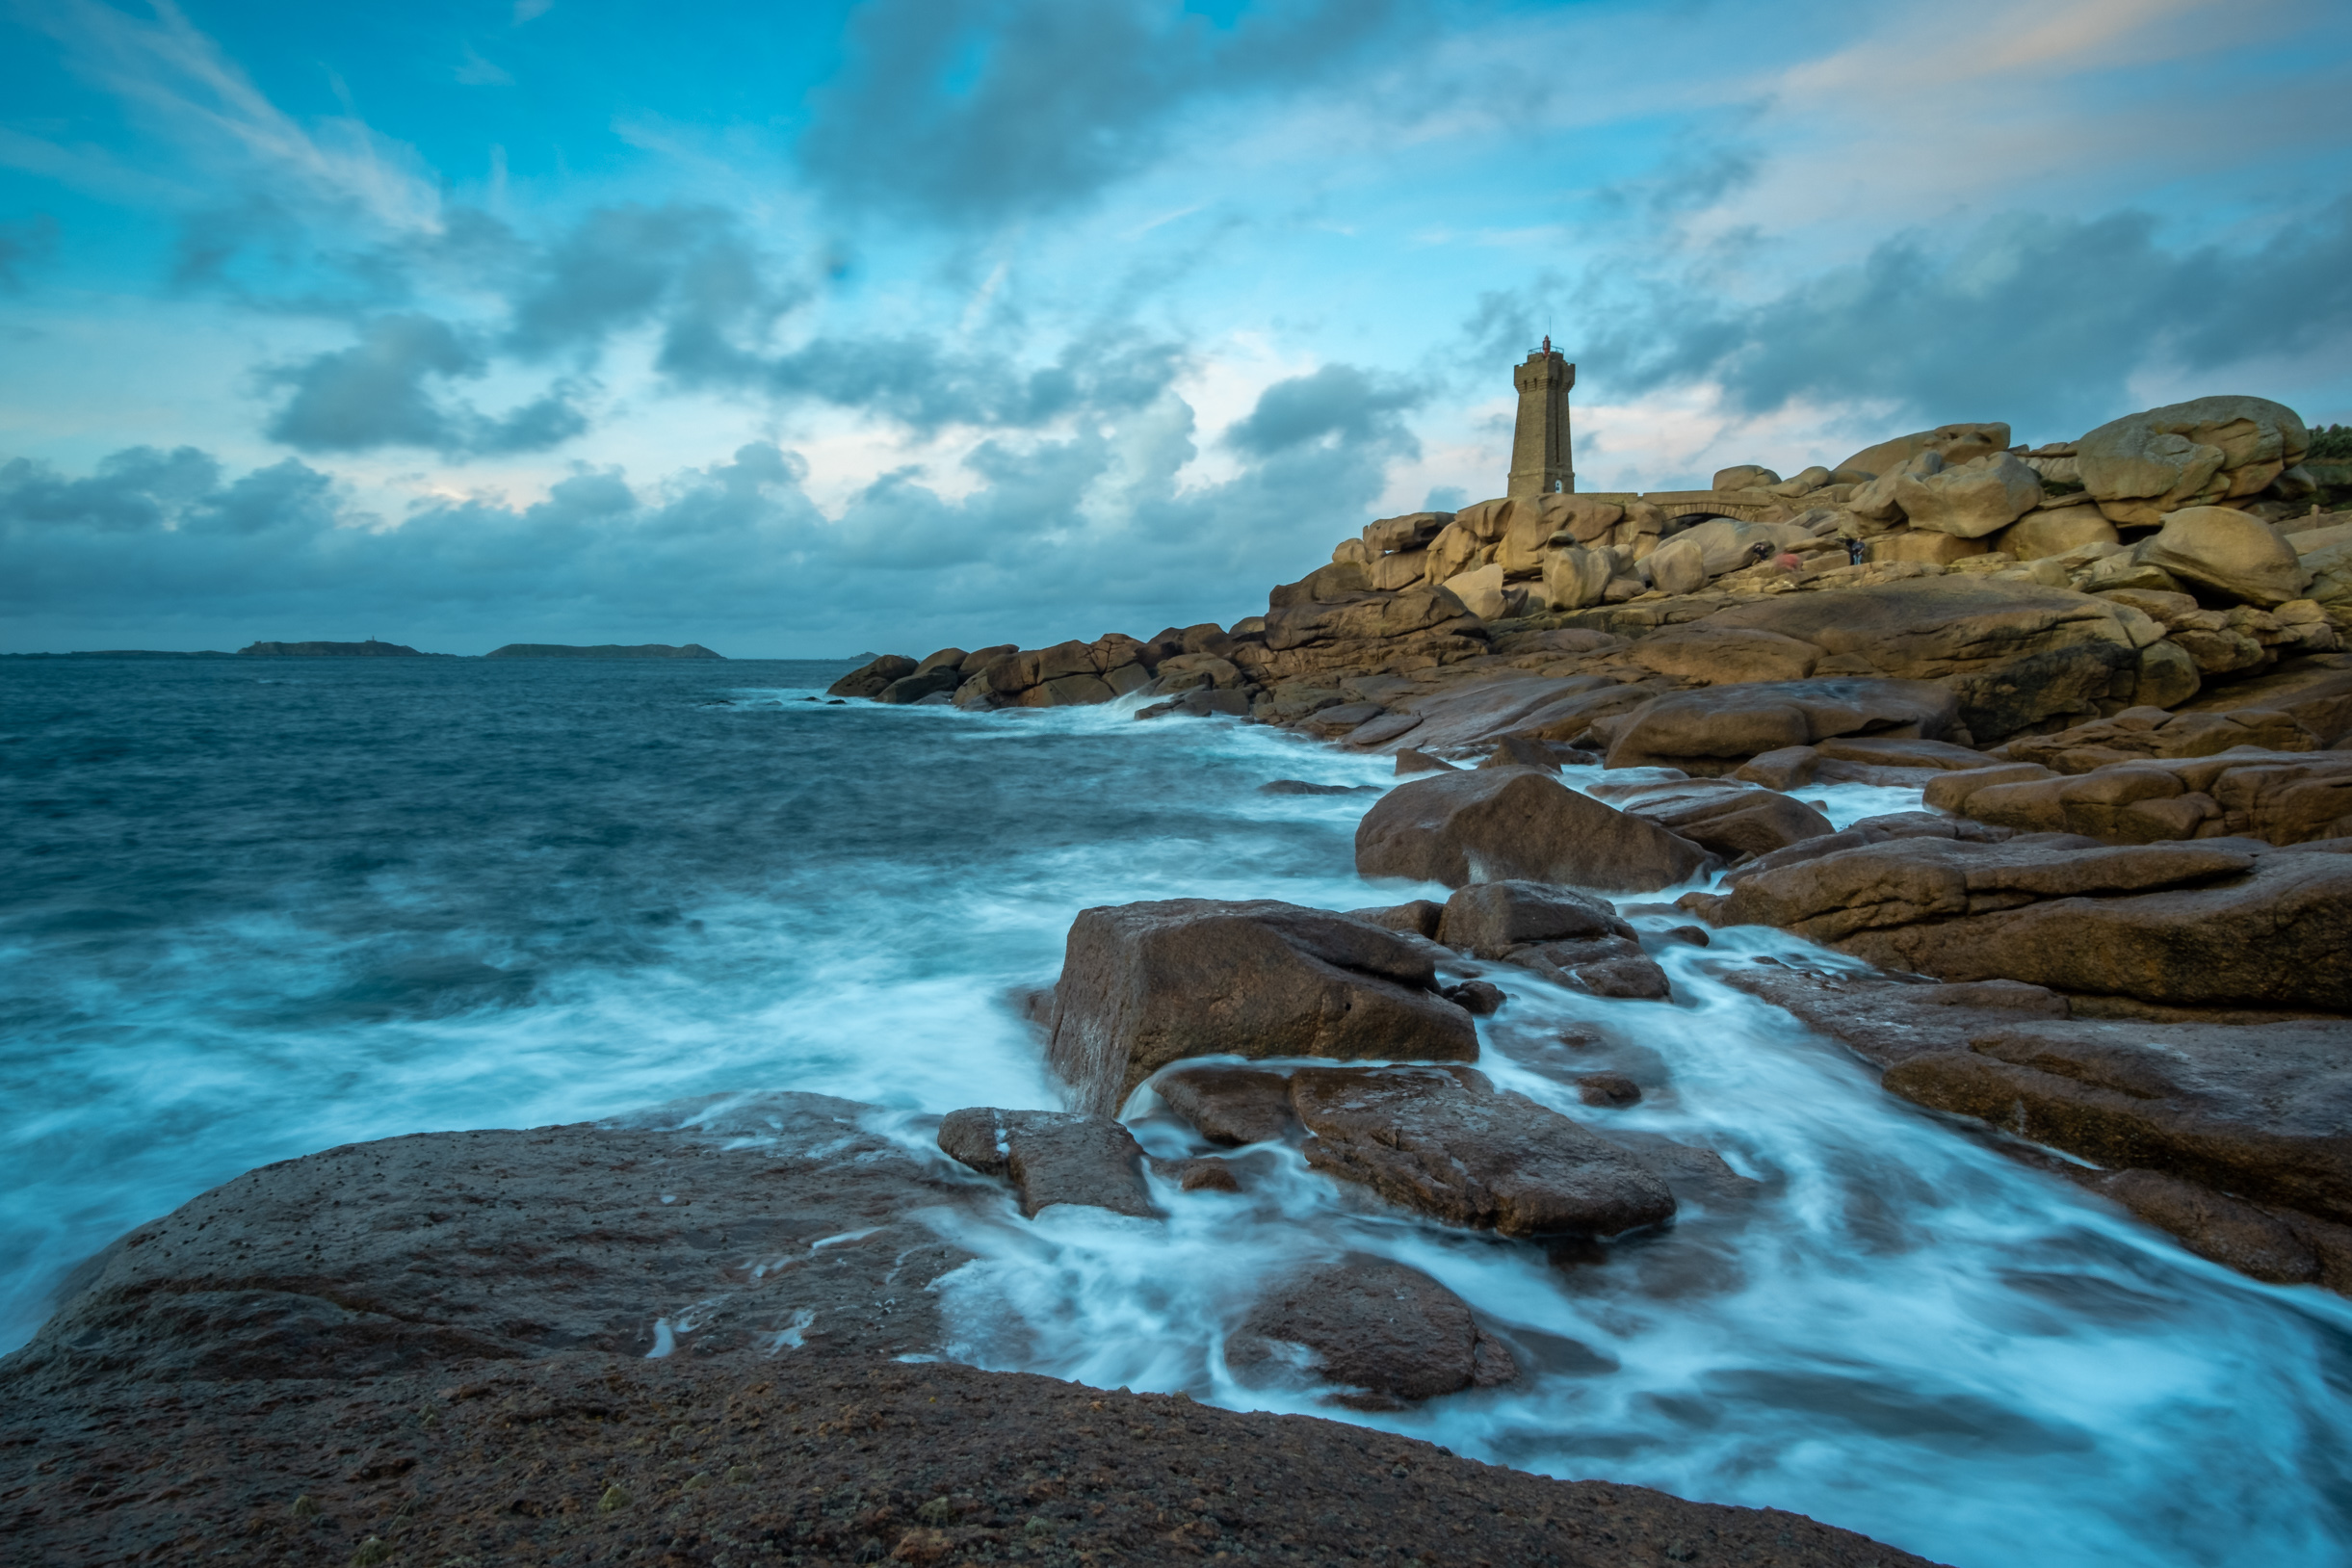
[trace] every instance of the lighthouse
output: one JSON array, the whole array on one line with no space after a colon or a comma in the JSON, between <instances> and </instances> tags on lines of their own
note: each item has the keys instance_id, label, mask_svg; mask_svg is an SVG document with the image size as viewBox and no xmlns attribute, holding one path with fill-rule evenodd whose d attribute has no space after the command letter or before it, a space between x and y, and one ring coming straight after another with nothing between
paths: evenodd
<instances>
[{"instance_id":1,"label":"lighthouse","mask_svg":"<svg viewBox=\"0 0 2352 1568\"><path fill-rule=\"evenodd\" d=\"M1575 366L1552 347L1548 334L1539 348L1512 372L1520 400L1506 494L1514 498L1575 491L1570 444L1569 393L1575 383Z\"/></svg>"}]
</instances>

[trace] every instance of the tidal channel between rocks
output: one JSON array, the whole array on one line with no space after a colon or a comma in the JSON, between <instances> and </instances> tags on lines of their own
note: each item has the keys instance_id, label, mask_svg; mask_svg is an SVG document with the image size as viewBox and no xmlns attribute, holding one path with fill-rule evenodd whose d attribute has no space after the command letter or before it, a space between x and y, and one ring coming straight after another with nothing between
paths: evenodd
<instances>
[{"instance_id":1,"label":"tidal channel between rocks","mask_svg":"<svg viewBox=\"0 0 2352 1568\"><path fill-rule=\"evenodd\" d=\"M1447 985L1482 980L1504 998L1475 1020L1480 1091L1524 1098L1639 1154L1672 1189L1672 1218L1600 1239L1515 1236L1440 1222L1310 1163L1307 1125L1276 1116L1240 1145L1213 1141L1146 1082L1120 1108L1140 1202L1023 1211L1016 1187L942 1152L941 1117L970 1107L1056 1110L1033 996L1058 975L1073 920L1147 900L1274 900L1337 912L1450 891L1353 869L1357 823L1395 780L1388 756L1350 756L1263 726L1134 722L1138 698L1095 708L973 713L808 701L840 667L307 667L267 683L242 668L12 671L11 703L44 718L11 777L18 822L6 868L29 892L10 927L6 1241L12 1385L0 1491L18 1538L58 1544L55 1561L195 1544L161 1525L135 1542L103 1521L204 1519L206 1554L447 1561L594 1549L630 1517L667 1521L643 1538L692 1560L1189 1552L1535 1560L1506 1519L1559 1518L1561 1560L1833 1562L1902 1559L1779 1515L1656 1513L1702 1502L1787 1510L1953 1564L2339 1561L2352 1502L2352 1305L2315 1285L2267 1285L2186 1250L2064 1169L2067 1162L1888 1094L1878 1069L1759 991L1805 989L1816 1017L1889 988L1863 961L1760 925L1693 940L1676 895L1720 886L1705 871L1680 886L1613 901L1668 997L1603 997L1524 966L1448 952ZM1217 1503L1205 1478L1110 1530L1053 1447L1090 1423L1213 1443L1306 1442L1313 1481L1364 1503L1394 1484L1388 1514L1279 1518ZM1328 1302L1269 1301L1331 1269L1443 1287L1412 1309L1461 1331L1461 1372L1381 1403L1283 1337ZM1433 1451L1266 1436L1211 1408L1326 1418L1538 1476L1603 1479L1581 1513ZM244 1473L206 1472L233 1445L189 1438L183 1457L123 1457L135 1385L151 1432L239 1415ZM928 1411L959 1400L1005 1433L1002 1451L953 1463L914 1438ZM1843 826L1918 806L1919 790L1834 783L1799 792ZM477 1521L417 1492L460 1427L478 1459ZM812 1444L860 1411L894 1468L837 1478ZM341 1381L274 1437L251 1378ZM747 1486L798 1488L808 1529L762 1539ZM270 1330L235 1354L223 1293L273 1294ZM1478 1498L1477 1546L1422 1535L1438 1500ZM332 1530L284 1526L298 1492L333 1496ZM302 1448L347 1421L354 1452L304 1467ZM235 1177L329 1145L401 1139ZM971 1381L980 1372L1040 1373L1070 1385ZM1330 1070L1300 1058L1251 1061L1252 1071Z\"/></svg>"}]
</instances>

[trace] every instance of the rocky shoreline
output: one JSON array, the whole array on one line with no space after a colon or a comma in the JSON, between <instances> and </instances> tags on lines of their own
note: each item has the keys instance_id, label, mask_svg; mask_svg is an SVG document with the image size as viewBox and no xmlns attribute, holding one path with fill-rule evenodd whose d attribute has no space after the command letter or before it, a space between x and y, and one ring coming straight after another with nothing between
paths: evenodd
<instances>
[{"instance_id":1,"label":"rocky shoreline","mask_svg":"<svg viewBox=\"0 0 2352 1568\"><path fill-rule=\"evenodd\" d=\"M1675 1000L1666 963L1732 926L1767 926L1815 943L1820 962L1708 956L1714 975L1849 1046L1898 1095L2256 1279L2352 1293L2352 512L2317 513L2299 420L2261 399L2208 399L2118 421L2060 449L2011 450L2006 426L1945 426L1788 479L1749 466L1681 496L1532 495L1373 522L1254 617L1135 638L878 658L835 687L836 699L1029 709L1138 698L1137 718L1219 717L1279 726L1397 767L1356 832L1356 871L1450 894L1343 911L1261 901L1168 900L1084 910L1070 928L1059 981L1026 1004L1068 1108L972 1107L928 1119L797 1093L678 1104L607 1125L397 1137L260 1168L128 1235L85 1267L34 1342L0 1364L0 1500L45 1562L106 1562L170 1555L284 1562L1171 1560L1228 1554L1286 1561L1913 1563L1921 1559L1789 1514L1698 1504L1629 1485L1543 1480L1360 1428L957 1367L932 1283L967 1262L949 1217L1075 1205L1150 1224L1179 1193L1247 1191L1274 1149L1364 1202L1581 1266L1658 1234L1691 1204L1734 1215L1766 1197L1713 1151L1607 1125L1645 1086L1613 1069L1581 1074L1571 1116L1481 1070L1479 1026L1528 982L1661 1006ZM1511 1387L1525 1348L1430 1276L1385 1259L1304 1259L1247 1307L1221 1352L1238 1382L1376 1411ZM1836 827L1807 792L1844 783L1921 790L1924 805ZM1142 1109L1181 1123L1192 1153L1153 1158L1120 1118Z\"/></svg>"},{"instance_id":2,"label":"rocky shoreline","mask_svg":"<svg viewBox=\"0 0 2352 1568\"><path fill-rule=\"evenodd\" d=\"M2292 410L2259 398L2212 397L2124 417L2071 443L2011 449L2006 425L1952 425L1897 438L1788 481L1757 465L1724 471L1706 493L1520 496L1372 522L1303 581L1273 589L1266 615L1134 639L877 659L835 687L843 695L982 708L1067 706L1139 693L1138 718L1229 715L1396 761L1401 782L1367 813L1356 847L1360 874L1462 885L1522 880L1636 895L1725 870L1719 890L1682 894L1679 907L1704 926L1767 925L1863 959L1909 984L1861 992L1820 972L1836 1006L1790 980L1747 987L1852 1045L1906 1099L1997 1127L2096 1166L2097 1186L2197 1252L2267 1280L2343 1287L2352 1139L2339 1067L2352 1046L2352 517L2302 464L2311 439ZM1921 789L1925 805L1835 829L1803 795L1838 782ZM1601 996L1662 987L1618 961L1554 962L1530 940L1510 960ZM1942 995L1933 1052L1882 1045L1929 993ZM1577 791L1557 781L1570 765L1627 774Z\"/></svg>"}]
</instances>

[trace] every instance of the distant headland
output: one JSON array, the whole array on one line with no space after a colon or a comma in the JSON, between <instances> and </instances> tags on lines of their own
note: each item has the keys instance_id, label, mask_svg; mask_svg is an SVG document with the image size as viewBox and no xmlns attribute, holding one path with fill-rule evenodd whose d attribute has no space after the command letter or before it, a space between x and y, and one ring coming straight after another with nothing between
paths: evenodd
<instances>
[{"instance_id":1,"label":"distant headland","mask_svg":"<svg viewBox=\"0 0 2352 1568\"><path fill-rule=\"evenodd\" d=\"M454 655L425 653L406 645L384 642L372 638L359 642L314 640L306 641L256 641L237 651L240 657L346 658L360 657L450 658Z\"/></svg>"},{"instance_id":2,"label":"distant headland","mask_svg":"<svg viewBox=\"0 0 2352 1568\"><path fill-rule=\"evenodd\" d=\"M263 658L412 658L450 659L475 657L429 652L371 638L362 641L307 640L303 641L257 640L232 654L221 651L122 650L0 654L1 659L141 659L149 660ZM583 645L510 643L479 657L489 659L635 659L724 661L726 657L699 644ZM867 654L852 662L869 663L877 656Z\"/></svg>"},{"instance_id":3,"label":"distant headland","mask_svg":"<svg viewBox=\"0 0 2352 1568\"><path fill-rule=\"evenodd\" d=\"M518 643L504 645L483 656L489 659L673 659L723 660L723 656L700 644L692 642L682 645L651 644L630 645L575 645Z\"/></svg>"}]
</instances>

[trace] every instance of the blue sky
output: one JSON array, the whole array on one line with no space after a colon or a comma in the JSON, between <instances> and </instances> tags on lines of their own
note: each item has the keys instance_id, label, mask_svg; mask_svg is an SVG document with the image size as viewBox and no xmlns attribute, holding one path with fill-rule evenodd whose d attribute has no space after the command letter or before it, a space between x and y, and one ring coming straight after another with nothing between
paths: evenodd
<instances>
[{"instance_id":1,"label":"blue sky","mask_svg":"<svg viewBox=\"0 0 2352 1568\"><path fill-rule=\"evenodd\" d=\"M511 640L700 640L739 657L1043 641L1245 615L1372 516L1495 494L1507 459L1510 364L1547 330L1579 363L1575 458L1583 489L1671 487L1749 459L1791 471L1924 424L2002 418L2038 443L2181 396L2241 390L2283 399L2315 423L2352 420L2352 9L2302 0L1991 0L1984 5L1452 4L1406 0L899 0L752 8L535 0L364 7L16 0L0 28L0 652L377 636L461 653Z\"/></svg>"}]
</instances>

